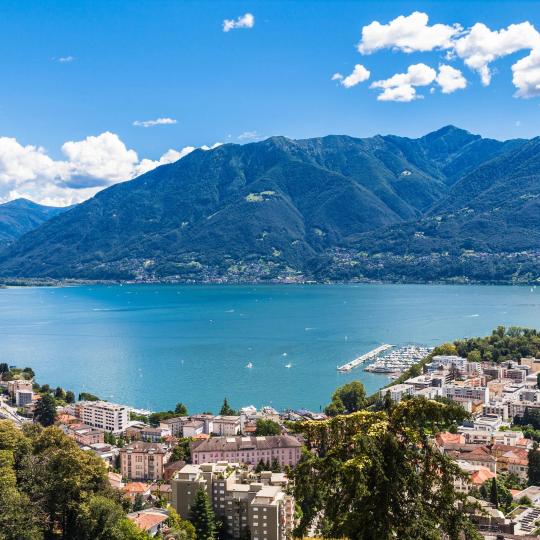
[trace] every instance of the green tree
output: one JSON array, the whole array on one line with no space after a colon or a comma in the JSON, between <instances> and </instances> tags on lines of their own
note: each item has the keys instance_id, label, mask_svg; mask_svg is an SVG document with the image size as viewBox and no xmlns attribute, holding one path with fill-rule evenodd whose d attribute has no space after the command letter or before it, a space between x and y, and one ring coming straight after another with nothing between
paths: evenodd
<instances>
[{"instance_id":1,"label":"green tree","mask_svg":"<svg viewBox=\"0 0 540 540\"><path fill-rule=\"evenodd\" d=\"M73 392L74 391L69 390L67 391L66 392L65 399L66 403L71 404L75 402L75 396Z\"/></svg>"},{"instance_id":2,"label":"green tree","mask_svg":"<svg viewBox=\"0 0 540 540\"><path fill-rule=\"evenodd\" d=\"M90 393L86 392L80 392L79 395L78 400L81 401L99 401L99 397Z\"/></svg>"},{"instance_id":3,"label":"green tree","mask_svg":"<svg viewBox=\"0 0 540 540\"><path fill-rule=\"evenodd\" d=\"M2 379L3 375L9 373L9 367L7 363L0 363L0 380Z\"/></svg>"},{"instance_id":4,"label":"green tree","mask_svg":"<svg viewBox=\"0 0 540 540\"><path fill-rule=\"evenodd\" d=\"M144 505L144 500L141 494L137 493L135 497L133 502L132 509L135 512L140 511L143 509Z\"/></svg>"},{"instance_id":5,"label":"green tree","mask_svg":"<svg viewBox=\"0 0 540 540\"><path fill-rule=\"evenodd\" d=\"M540 388L540 372L538 373L537 374L537 388Z\"/></svg>"},{"instance_id":6,"label":"green tree","mask_svg":"<svg viewBox=\"0 0 540 540\"><path fill-rule=\"evenodd\" d=\"M540 485L540 455L539 444L536 442L534 442L533 447L529 450L528 455L528 485Z\"/></svg>"},{"instance_id":7,"label":"green tree","mask_svg":"<svg viewBox=\"0 0 540 540\"><path fill-rule=\"evenodd\" d=\"M255 435L260 436L278 435L281 433L281 429L280 425L276 422L270 419L258 419L256 423L256 430Z\"/></svg>"},{"instance_id":8,"label":"green tree","mask_svg":"<svg viewBox=\"0 0 540 540\"><path fill-rule=\"evenodd\" d=\"M174 538L174 540L197 540L197 536L195 528L191 522L181 518L179 514L171 507L168 511L169 518L168 519L168 524L171 530L167 538Z\"/></svg>"},{"instance_id":9,"label":"green tree","mask_svg":"<svg viewBox=\"0 0 540 540\"><path fill-rule=\"evenodd\" d=\"M55 399L51 394L45 393L38 401L35 406L34 416L34 420L38 422L45 427L53 425L56 419L57 414L56 407L56 403Z\"/></svg>"},{"instance_id":10,"label":"green tree","mask_svg":"<svg viewBox=\"0 0 540 540\"><path fill-rule=\"evenodd\" d=\"M59 400L65 400L66 394L64 390L60 387L57 387L55 390L54 397Z\"/></svg>"},{"instance_id":11,"label":"green tree","mask_svg":"<svg viewBox=\"0 0 540 540\"><path fill-rule=\"evenodd\" d=\"M49 384L43 384L41 387L41 392L46 393L50 393L51 390Z\"/></svg>"},{"instance_id":12,"label":"green tree","mask_svg":"<svg viewBox=\"0 0 540 540\"><path fill-rule=\"evenodd\" d=\"M338 388L333 394L331 404L325 408L326 415L335 416L336 414L351 413L358 411L365 407L367 402L366 401L365 389L362 383L358 381L353 381Z\"/></svg>"},{"instance_id":13,"label":"green tree","mask_svg":"<svg viewBox=\"0 0 540 540\"><path fill-rule=\"evenodd\" d=\"M175 409L175 414L179 415L180 416L187 416L188 414L188 410L186 406L183 403L179 402L181 403L177 403Z\"/></svg>"},{"instance_id":14,"label":"green tree","mask_svg":"<svg viewBox=\"0 0 540 540\"><path fill-rule=\"evenodd\" d=\"M220 415L225 416L232 416L236 414L236 411L230 407L229 402L228 404L227 398L224 398L224 401L220 411Z\"/></svg>"},{"instance_id":15,"label":"green tree","mask_svg":"<svg viewBox=\"0 0 540 540\"><path fill-rule=\"evenodd\" d=\"M482 358L480 351L479 351L475 349L471 351L470 351L468 355L467 356L467 360L470 362L481 362Z\"/></svg>"},{"instance_id":16,"label":"green tree","mask_svg":"<svg viewBox=\"0 0 540 540\"><path fill-rule=\"evenodd\" d=\"M295 497L301 507L301 521L294 535L303 535L316 520L320 526L322 537L367 540L398 538L409 540L436 540L446 535L454 540L466 535L470 538L479 538L463 509L467 496L456 492L453 486L456 479L466 477L457 464L434 448L430 441L433 434L447 429L449 425L464 420L463 409L423 398L413 398L397 404L389 411L372 412L363 410L346 416L342 415L320 422L304 422L295 424L295 430L302 433L306 446L299 464L292 472Z\"/></svg>"},{"instance_id":17,"label":"green tree","mask_svg":"<svg viewBox=\"0 0 540 540\"><path fill-rule=\"evenodd\" d=\"M272 472L278 472L276 473L282 472L282 469L279 460L275 456L272 460L271 464L270 469Z\"/></svg>"},{"instance_id":18,"label":"green tree","mask_svg":"<svg viewBox=\"0 0 540 540\"><path fill-rule=\"evenodd\" d=\"M490 501L496 509L499 507L499 498L497 484L496 478L495 477L491 479L490 494Z\"/></svg>"},{"instance_id":19,"label":"green tree","mask_svg":"<svg viewBox=\"0 0 540 540\"><path fill-rule=\"evenodd\" d=\"M433 355L436 355L455 356L459 354L455 345L451 343L445 343L441 345L436 347L433 351Z\"/></svg>"},{"instance_id":20,"label":"green tree","mask_svg":"<svg viewBox=\"0 0 540 540\"><path fill-rule=\"evenodd\" d=\"M178 444L174 447L171 459L174 461L180 461L191 462L191 446L190 448L191 438L182 438L178 440Z\"/></svg>"},{"instance_id":21,"label":"green tree","mask_svg":"<svg viewBox=\"0 0 540 540\"><path fill-rule=\"evenodd\" d=\"M207 494L204 489L199 489L195 497L191 510L190 520L195 527L197 540L213 540L216 538L217 530L217 525L213 510Z\"/></svg>"}]
</instances>

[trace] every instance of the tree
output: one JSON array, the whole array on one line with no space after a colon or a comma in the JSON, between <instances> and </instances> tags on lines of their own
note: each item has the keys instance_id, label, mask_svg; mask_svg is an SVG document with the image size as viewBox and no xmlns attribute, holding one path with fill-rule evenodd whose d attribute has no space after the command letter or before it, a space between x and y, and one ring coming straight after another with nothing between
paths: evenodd
<instances>
[{"instance_id":1,"label":"tree","mask_svg":"<svg viewBox=\"0 0 540 540\"><path fill-rule=\"evenodd\" d=\"M256 423L256 428L255 435L260 436L274 435L278 435L281 433L281 429L280 425L276 422L270 419L258 419Z\"/></svg>"},{"instance_id":2,"label":"tree","mask_svg":"<svg viewBox=\"0 0 540 540\"><path fill-rule=\"evenodd\" d=\"M457 355L459 354L455 345L451 343L444 343L444 344L437 346L433 351L433 355L458 356Z\"/></svg>"},{"instance_id":3,"label":"tree","mask_svg":"<svg viewBox=\"0 0 540 540\"><path fill-rule=\"evenodd\" d=\"M175 413L180 416L187 416L188 414L188 410L186 406L183 403L179 402L181 403L177 403L175 409Z\"/></svg>"},{"instance_id":4,"label":"tree","mask_svg":"<svg viewBox=\"0 0 540 540\"><path fill-rule=\"evenodd\" d=\"M3 375L9 373L9 367L7 363L0 363L0 380L1 380Z\"/></svg>"},{"instance_id":5,"label":"tree","mask_svg":"<svg viewBox=\"0 0 540 540\"><path fill-rule=\"evenodd\" d=\"M178 442L177 446L174 447L171 459L174 461L180 461L191 462L191 446L190 448L191 438L180 438Z\"/></svg>"},{"instance_id":6,"label":"tree","mask_svg":"<svg viewBox=\"0 0 540 540\"><path fill-rule=\"evenodd\" d=\"M494 477L491 482L490 491L490 501L496 509L498 508L499 504L499 500L496 477Z\"/></svg>"},{"instance_id":7,"label":"tree","mask_svg":"<svg viewBox=\"0 0 540 540\"><path fill-rule=\"evenodd\" d=\"M168 524L171 530L167 537L168 538L174 538L174 540L196 540L197 538L195 527L188 520L182 519L178 513L171 507L168 511Z\"/></svg>"},{"instance_id":8,"label":"tree","mask_svg":"<svg viewBox=\"0 0 540 540\"><path fill-rule=\"evenodd\" d=\"M66 403L71 404L75 402L75 396L73 392L74 391L69 390L67 392L66 390L65 399Z\"/></svg>"},{"instance_id":9,"label":"tree","mask_svg":"<svg viewBox=\"0 0 540 540\"><path fill-rule=\"evenodd\" d=\"M330 416L334 416L337 414L350 413L358 411L366 406L366 398L364 386L360 381L353 381L338 388L333 394L331 403L325 410L326 414Z\"/></svg>"},{"instance_id":10,"label":"tree","mask_svg":"<svg viewBox=\"0 0 540 540\"><path fill-rule=\"evenodd\" d=\"M99 397L90 393L86 392L80 392L79 395L78 400L81 401L99 401Z\"/></svg>"},{"instance_id":11,"label":"tree","mask_svg":"<svg viewBox=\"0 0 540 540\"><path fill-rule=\"evenodd\" d=\"M216 538L217 528L216 522L213 510L207 494L204 489L199 489L196 495L192 506L190 519L194 527L195 527L197 540L213 540Z\"/></svg>"},{"instance_id":12,"label":"tree","mask_svg":"<svg viewBox=\"0 0 540 540\"><path fill-rule=\"evenodd\" d=\"M56 399L63 400L65 399L66 395L65 391L60 387L56 387L54 395Z\"/></svg>"},{"instance_id":13,"label":"tree","mask_svg":"<svg viewBox=\"0 0 540 540\"><path fill-rule=\"evenodd\" d=\"M272 472L278 472L276 473L282 472L282 469L279 460L275 456L272 460L271 464L270 469Z\"/></svg>"},{"instance_id":14,"label":"tree","mask_svg":"<svg viewBox=\"0 0 540 540\"><path fill-rule=\"evenodd\" d=\"M321 528L320 535L327 538L347 538L361 540L370 540L394 538L429 540L439 539L445 535L452 539L478 537L463 508L466 503L466 496L455 491L454 481L465 476L457 464L434 448L429 439L433 434L447 429L449 425L463 420L463 409L424 398L412 398L395 405L392 410L375 412L363 410L346 416L342 415L320 422L302 422L294 425L294 429L303 434L306 446L299 463L292 472L295 497L301 508L301 519L294 536L302 536L316 521Z\"/></svg>"},{"instance_id":15,"label":"tree","mask_svg":"<svg viewBox=\"0 0 540 540\"><path fill-rule=\"evenodd\" d=\"M537 374L537 388L539 388L540 390L540 372L538 373Z\"/></svg>"},{"instance_id":16,"label":"tree","mask_svg":"<svg viewBox=\"0 0 540 540\"><path fill-rule=\"evenodd\" d=\"M135 512L140 511L143 509L144 505L144 500L141 494L137 493L134 499L132 509Z\"/></svg>"},{"instance_id":17,"label":"tree","mask_svg":"<svg viewBox=\"0 0 540 540\"><path fill-rule=\"evenodd\" d=\"M480 362L482 359L481 352L475 349L474 348L467 356L467 360L470 362Z\"/></svg>"},{"instance_id":18,"label":"tree","mask_svg":"<svg viewBox=\"0 0 540 540\"><path fill-rule=\"evenodd\" d=\"M539 446L536 441L531 448L528 453L528 481L529 485L540 485L540 453Z\"/></svg>"},{"instance_id":19,"label":"tree","mask_svg":"<svg viewBox=\"0 0 540 540\"><path fill-rule=\"evenodd\" d=\"M44 393L50 393L50 388L49 384L43 384L41 387L41 392Z\"/></svg>"},{"instance_id":20,"label":"tree","mask_svg":"<svg viewBox=\"0 0 540 540\"><path fill-rule=\"evenodd\" d=\"M236 411L229 406L227 399L228 398L224 398L224 401L220 411L220 415L225 416L232 416L236 414Z\"/></svg>"},{"instance_id":21,"label":"tree","mask_svg":"<svg viewBox=\"0 0 540 540\"><path fill-rule=\"evenodd\" d=\"M56 407L56 402L54 397L50 394L47 393L42 395L41 399L36 403L35 407L34 416L34 420L38 422L45 427L53 425L55 422L57 414Z\"/></svg>"}]
</instances>

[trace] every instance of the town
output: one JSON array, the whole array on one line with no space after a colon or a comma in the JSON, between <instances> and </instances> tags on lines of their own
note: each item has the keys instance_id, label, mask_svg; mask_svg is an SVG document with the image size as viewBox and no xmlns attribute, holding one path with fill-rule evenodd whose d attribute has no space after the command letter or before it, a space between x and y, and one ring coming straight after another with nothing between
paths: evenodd
<instances>
[{"instance_id":1,"label":"town","mask_svg":"<svg viewBox=\"0 0 540 540\"><path fill-rule=\"evenodd\" d=\"M72 392L37 384L31 368L20 369L0 364L2 398L0 402L0 416L20 427L35 421L45 425L55 425L82 449L99 457L107 466L109 483L129 504L128 519L149 536L167 537L171 511L189 519L203 496L226 538L264 540L282 540L293 536L299 520L299 507L292 488L292 473L302 459L306 439L294 429L295 424L316 425L336 414L335 405L346 392L354 393L361 384L352 382L338 390L324 414L301 409L279 412L270 407L232 409L226 398L219 414L190 414L181 402L174 411L154 413L104 401L86 392L77 400ZM463 420L431 435L430 445L457 465L461 473L453 479L455 491L475 503L464 509L480 535L485 539L540 538L540 384L540 358L522 357L517 360L485 361L476 350L463 357L453 344L445 344L434 349L393 383L365 400L361 408L347 403L345 413L349 414L366 407L372 410L388 410L415 399L451 404L463 411ZM315 524L308 535L317 536L318 530Z\"/></svg>"}]
</instances>

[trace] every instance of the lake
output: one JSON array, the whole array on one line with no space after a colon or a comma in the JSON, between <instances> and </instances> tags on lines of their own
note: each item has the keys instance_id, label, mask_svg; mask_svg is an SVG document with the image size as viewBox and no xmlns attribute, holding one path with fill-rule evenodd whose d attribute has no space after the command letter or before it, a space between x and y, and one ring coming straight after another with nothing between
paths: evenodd
<instances>
[{"instance_id":1,"label":"lake","mask_svg":"<svg viewBox=\"0 0 540 540\"><path fill-rule=\"evenodd\" d=\"M169 409L182 400L191 411L218 411L225 396L233 407L271 405L278 409L306 407L317 411L326 404L336 386L355 379L362 380L369 394L389 382L387 376L365 373L361 367L345 374L336 372L336 367L386 342L396 345L415 343L431 346L460 337L486 334L499 324L540 327L540 288L500 286L416 285L361 284L353 285L168 286L164 285L87 286L64 288L13 288L0 290L0 360L12 365L34 367L38 381L78 392L87 390L105 399L154 410Z\"/></svg>"}]
</instances>

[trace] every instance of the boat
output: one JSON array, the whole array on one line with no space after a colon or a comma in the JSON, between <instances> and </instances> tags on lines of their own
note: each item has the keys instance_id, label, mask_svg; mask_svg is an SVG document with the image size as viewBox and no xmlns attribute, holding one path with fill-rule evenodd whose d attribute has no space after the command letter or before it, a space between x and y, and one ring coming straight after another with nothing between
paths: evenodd
<instances>
[{"instance_id":1,"label":"boat","mask_svg":"<svg viewBox=\"0 0 540 540\"><path fill-rule=\"evenodd\" d=\"M291 365L293 364L289 363L285 365L286 368L290 368L293 366Z\"/></svg>"},{"instance_id":2,"label":"boat","mask_svg":"<svg viewBox=\"0 0 540 540\"><path fill-rule=\"evenodd\" d=\"M253 366L252 362L249 362L245 367L249 369L253 368Z\"/></svg>"}]
</instances>

